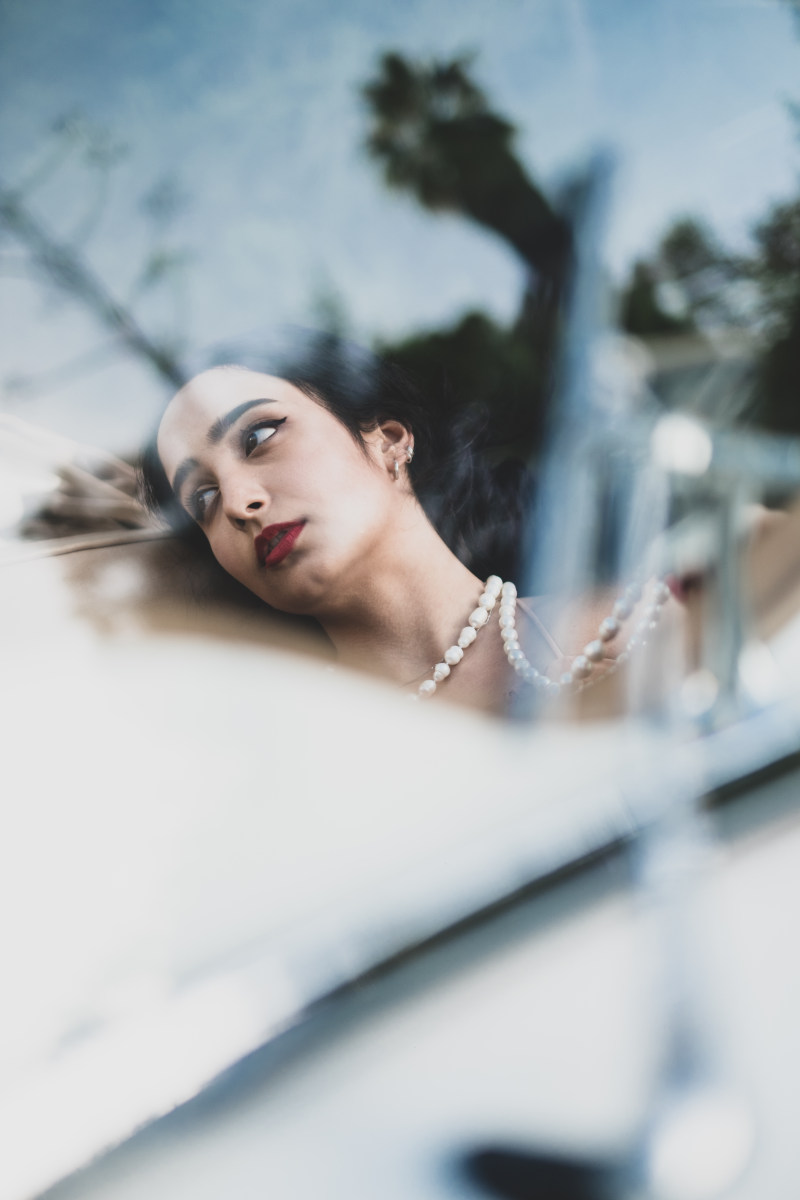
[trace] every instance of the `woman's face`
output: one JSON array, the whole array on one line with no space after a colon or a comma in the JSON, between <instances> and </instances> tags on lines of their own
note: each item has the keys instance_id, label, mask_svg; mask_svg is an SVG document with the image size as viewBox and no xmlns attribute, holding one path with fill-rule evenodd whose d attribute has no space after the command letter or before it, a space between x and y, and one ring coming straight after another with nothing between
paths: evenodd
<instances>
[{"instance_id":1,"label":"woman's face","mask_svg":"<svg viewBox=\"0 0 800 1200\"><path fill-rule=\"evenodd\" d=\"M364 436L364 448L327 409L281 378L227 366L204 372L188 383L170 403L161 422L157 441L159 456L179 502L203 529L215 556L226 571L269 604L284 611L321 616L356 596L366 564L374 566L390 553L392 532L402 505L411 495L404 476L398 485L391 470L395 456L403 463L409 435L394 421Z\"/></svg>"}]
</instances>

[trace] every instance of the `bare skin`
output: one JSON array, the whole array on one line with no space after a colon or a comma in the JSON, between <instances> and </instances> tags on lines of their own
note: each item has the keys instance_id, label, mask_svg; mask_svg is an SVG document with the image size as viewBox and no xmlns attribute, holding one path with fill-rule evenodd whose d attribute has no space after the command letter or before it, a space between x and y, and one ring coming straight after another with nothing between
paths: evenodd
<instances>
[{"instance_id":1,"label":"bare skin","mask_svg":"<svg viewBox=\"0 0 800 1200\"><path fill-rule=\"evenodd\" d=\"M414 441L408 428L391 420L364 434L362 446L326 408L284 380L232 366L205 371L182 388L168 406L159 429L158 450L167 475L179 499L201 526L217 559L228 572L275 609L315 617L331 639L341 664L370 671L410 690L430 674L446 648L456 640L484 585L461 563L436 533L411 490L406 462ZM515 677L506 660L495 614L441 690L451 701L502 713ZM272 566L259 555L258 536L275 525L300 529L289 555ZM543 671L553 655L522 618L519 626L529 657Z\"/></svg>"}]
</instances>

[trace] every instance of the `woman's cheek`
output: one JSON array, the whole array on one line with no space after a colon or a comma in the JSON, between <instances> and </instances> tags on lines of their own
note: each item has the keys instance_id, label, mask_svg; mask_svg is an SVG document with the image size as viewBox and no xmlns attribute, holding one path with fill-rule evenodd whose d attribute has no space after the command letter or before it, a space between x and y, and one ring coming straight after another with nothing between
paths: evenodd
<instances>
[{"instance_id":1,"label":"woman's cheek","mask_svg":"<svg viewBox=\"0 0 800 1200\"><path fill-rule=\"evenodd\" d=\"M212 554L223 569L235 578L240 579L245 565L242 554L236 554L224 538L216 538L212 536L209 541Z\"/></svg>"}]
</instances>

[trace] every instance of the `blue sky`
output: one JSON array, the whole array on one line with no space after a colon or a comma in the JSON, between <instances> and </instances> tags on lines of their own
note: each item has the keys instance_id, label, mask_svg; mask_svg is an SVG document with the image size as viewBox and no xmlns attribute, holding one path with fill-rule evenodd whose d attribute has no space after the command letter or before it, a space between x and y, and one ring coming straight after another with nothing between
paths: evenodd
<instances>
[{"instance_id":1,"label":"blue sky","mask_svg":"<svg viewBox=\"0 0 800 1200\"><path fill-rule=\"evenodd\" d=\"M614 148L620 165L605 257L619 275L634 254L648 248L673 216L693 211L709 219L724 239L739 243L768 204L796 189L800 156L785 103L800 94L800 39L781 0L409 0L400 7L357 0L328 5L319 0L0 0L0 134L4 177L13 184L43 152L53 120L79 109L129 147L85 254L116 295L126 296L149 242L139 200L161 175L173 175L189 200L171 237L192 256L180 286L179 332L196 348L278 321L312 323L321 296L337 294L356 335L365 339L443 323L475 305L510 318L520 297L520 267L501 241L455 217L426 214L407 196L388 194L361 148L366 120L358 89L386 48L427 57L475 51L475 72L497 108L517 123L519 153L537 179L556 187L599 143ZM26 400L6 395L5 407L80 437L124 450L140 438L163 398L163 388L141 365L119 360ZM0 318L7 333L2 376L52 368L102 340L91 319L32 279L0 276ZM29 200L58 236L66 236L88 208L87 174L70 162ZM156 333L173 321L170 298L154 295L141 308L142 321Z\"/></svg>"}]
</instances>

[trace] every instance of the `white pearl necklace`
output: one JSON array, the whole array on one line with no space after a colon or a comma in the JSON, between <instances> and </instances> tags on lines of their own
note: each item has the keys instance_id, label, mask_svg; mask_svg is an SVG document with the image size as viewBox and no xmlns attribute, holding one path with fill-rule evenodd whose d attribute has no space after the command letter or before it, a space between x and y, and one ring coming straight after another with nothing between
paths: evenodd
<instances>
[{"instance_id":1,"label":"white pearl necklace","mask_svg":"<svg viewBox=\"0 0 800 1200\"><path fill-rule=\"evenodd\" d=\"M500 598L499 625L507 659L514 670L524 682L549 695L555 695L567 688L583 689L590 684L594 668L604 657L605 649L620 633L624 621L631 616L642 595L642 588L636 584L630 584L615 602L611 614L599 622L596 639L589 641L558 682L553 680L532 666L522 650L516 630L517 589L513 582L505 582L493 574L487 580L477 606L470 615L455 644L445 651L442 662L437 663L430 678L420 684L415 698L428 698L436 692L438 685L450 675L451 669L461 661L467 648L476 640L478 631L488 623L490 614ZM667 585L659 579L654 586L653 593L625 648L608 667L603 674L610 674L626 661L633 650L645 644L648 633L655 629L662 609L671 593Z\"/></svg>"},{"instance_id":2,"label":"white pearl necklace","mask_svg":"<svg viewBox=\"0 0 800 1200\"><path fill-rule=\"evenodd\" d=\"M438 684L449 676L452 668L462 660L465 651L476 639L479 630L486 625L503 587L503 582L498 576L492 575L486 581L477 606L469 616L467 625L462 629L456 642L444 652L443 660L435 665L432 677L420 684L416 694L418 698L428 698L436 692Z\"/></svg>"},{"instance_id":3,"label":"white pearl necklace","mask_svg":"<svg viewBox=\"0 0 800 1200\"><path fill-rule=\"evenodd\" d=\"M580 654L573 659L570 670L562 674L560 681L553 681L530 664L521 649L516 630L516 605L517 591L514 583L505 583L502 587L500 613L500 628L508 661L523 681L551 694L555 694L565 688L588 686L594 668L604 657L605 649L621 632L622 622L631 616L642 595L642 588L637 584L631 584L615 602L611 614L599 622L596 638L587 643ZM659 580L655 585L653 594L623 651L609 665L603 674L610 674L626 661L633 650L645 644L648 633L655 629L662 609L671 593L667 585Z\"/></svg>"}]
</instances>

